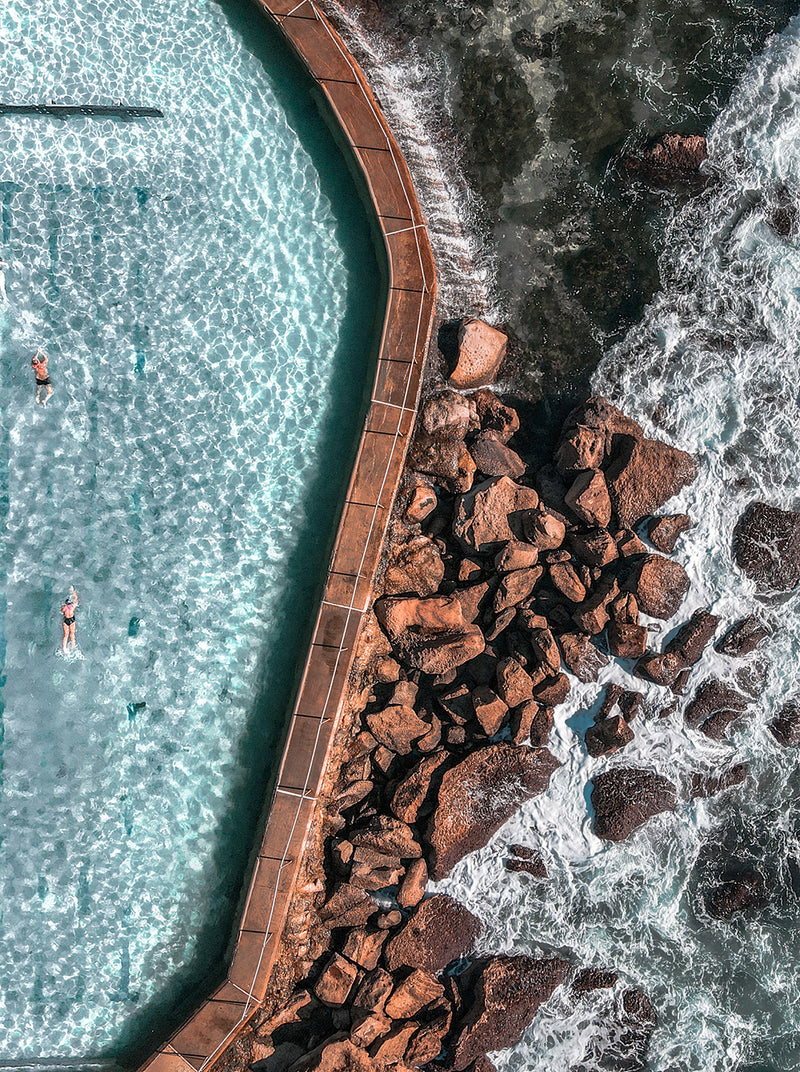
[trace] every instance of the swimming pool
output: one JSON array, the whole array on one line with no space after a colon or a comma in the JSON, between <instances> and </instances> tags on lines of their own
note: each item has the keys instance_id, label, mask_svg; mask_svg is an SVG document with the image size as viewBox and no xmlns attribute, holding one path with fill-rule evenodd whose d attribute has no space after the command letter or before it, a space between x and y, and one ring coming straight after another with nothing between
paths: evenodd
<instances>
[{"instance_id":1,"label":"swimming pool","mask_svg":"<svg viewBox=\"0 0 800 1072\"><path fill-rule=\"evenodd\" d=\"M108 1057L125 1061L201 995L204 980L220 968L265 788L279 744L359 430L384 285L368 222L342 158L313 106L303 75L246 1L78 0L74 3L8 1L0 11L0 102L140 103L162 108L166 118L129 122L84 119L0 118L0 225L8 302L0 307L0 586L2 741L0 756L0 1063ZM59 607L70 583L79 590L78 643L81 658L61 658ZM30 357L39 344L46 349L55 392L47 406L36 406Z\"/></svg>"}]
</instances>

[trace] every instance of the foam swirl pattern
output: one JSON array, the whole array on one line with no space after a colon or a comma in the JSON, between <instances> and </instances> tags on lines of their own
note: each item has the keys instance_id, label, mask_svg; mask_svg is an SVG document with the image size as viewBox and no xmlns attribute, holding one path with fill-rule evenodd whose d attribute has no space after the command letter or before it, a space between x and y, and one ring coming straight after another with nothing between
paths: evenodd
<instances>
[{"instance_id":1,"label":"foam swirl pattern","mask_svg":"<svg viewBox=\"0 0 800 1072\"><path fill-rule=\"evenodd\" d=\"M124 0L10 1L0 7L0 100L124 103L160 106L164 121L0 119L0 196L6 303L0 305L0 513L0 629L4 654L0 767L0 1060L113 1055L130 1041L151 1000L169 1006L181 991L174 974L207 967L227 939L258 806L283 727L286 682L296 670L290 644L308 627L340 493L352 459L378 284L366 223L342 162L318 119L285 109L293 75L266 71L239 3ZM61 659L58 607L70 582L79 589L78 638L82 659ZM46 407L34 405L30 354L40 344L48 351L55 394ZM323 145L334 156L322 174L310 150ZM364 313L351 317L347 299L355 282ZM304 561L296 563L298 541L305 532ZM250 819L237 834L231 817Z\"/></svg>"},{"instance_id":2,"label":"foam swirl pattern","mask_svg":"<svg viewBox=\"0 0 800 1072\"><path fill-rule=\"evenodd\" d=\"M586 755L582 737L597 708L597 687L574 687L576 700L557 722L550 746L564 764L551 778L549 790L505 826L490 846L461 863L446 885L488 924L485 943L491 951L555 950L582 965L614 966L627 986L638 985L650 995L660 1018L645 1065L654 1072L771 1072L800 1069L800 957L796 934L800 907L797 751L777 744L765 727L788 698L796 697L800 633L800 597L795 593L763 602L732 562L731 535L736 519L754 498L798 510L800 350L800 252L797 238L779 238L767 221L785 193L800 188L800 20L795 19L752 66L709 134L710 163L719 178L704 194L673 214L660 263L663 288L642 321L602 363L593 384L657 434L701 455L700 478L666 509L687 510L697 522L676 551L693 581L692 596L673 623L652 623L654 648L699 605L729 620L758 610L775 625L762 684L757 654L748 664L754 705L726 742L712 742L685 724L681 711L699 681L713 673L733 684L740 664L709 652L698 667L682 705L668 717L637 720L635 741L616 756L594 759ZM689 801L685 792L675 814L658 816L621 845L603 845L591 831L587 781L606 767L650 766L685 787L692 772L714 770L739 760L751 766L746 786L714 799ZM616 1068L611 1057L613 995L577 1003L561 992L539 1014L517 1047L495 1057L501 1072L562 1072ZM731 861L762 871L770 903L725 923L709 917L704 896ZM551 882L547 889L503 873L504 846L530 841L542 846ZM601 676L641 690L644 685L617 666ZM656 686L649 687L654 712L668 701ZM593 1046L607 1058L584 1059Z\"/></svg>"}]
</instances>

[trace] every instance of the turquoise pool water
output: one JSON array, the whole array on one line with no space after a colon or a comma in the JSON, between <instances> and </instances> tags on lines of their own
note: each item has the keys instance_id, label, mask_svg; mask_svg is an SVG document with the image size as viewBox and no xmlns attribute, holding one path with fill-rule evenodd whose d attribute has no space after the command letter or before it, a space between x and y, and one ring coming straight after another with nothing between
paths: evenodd
<instances>
[{"instance_id":1,"label":"turquoise pool water","mask_svg":"<svg viewBox=\"0 0 800 1072\"><path fill-rule=\"evenodd\" d=\"M221 964L263 796L275 763L362 417L383 287L368 222L341 156L313 105L303 76L276 36L244 0L6 0L0 8L0 102L141 103L163 108L165 119L130 122L0 117L0 245L7 301L0 305L0 702L0 1063L103 1057L129 1061L195 1002ZM78 589L78 658L62 658L59 608L70 583ZM30 358L40 344L49 355L54 394L47 406L36 406Z\"/></svg>"}]
</instances>

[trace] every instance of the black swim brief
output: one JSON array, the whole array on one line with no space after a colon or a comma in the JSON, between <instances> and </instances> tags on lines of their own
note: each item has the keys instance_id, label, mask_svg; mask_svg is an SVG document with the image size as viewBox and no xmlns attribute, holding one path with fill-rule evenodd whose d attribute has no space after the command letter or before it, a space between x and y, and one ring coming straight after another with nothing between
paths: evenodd
<instances>
[{"instance_id":1,"label":"black swim brief","mask_svg":"<svg viewBox=\"0 0 800 1072\"><path fill-rule=\"evenodd\" d=\"M75 617L73 616L72 618L68 618L64 617L63 621L65 625L70 626L74 624L75 622Z\"/></svg>"},{"instance_id":2,"label":"black swim brief","mask_svg":"<svg viewBox=\"0 0 800 1072\"><path fill-rule=\"evenodd\" d=\"M42 379L36 378L36 383L37 387L40 386L50 386L51 382L49 378Z\"/></svg>"}]
</instances>

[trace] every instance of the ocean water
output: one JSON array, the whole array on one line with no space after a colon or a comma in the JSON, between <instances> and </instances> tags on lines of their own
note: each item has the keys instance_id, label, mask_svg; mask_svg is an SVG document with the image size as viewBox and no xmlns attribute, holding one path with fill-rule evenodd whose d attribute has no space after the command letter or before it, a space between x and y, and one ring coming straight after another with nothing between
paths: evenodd
<instances>
[{"instance_id":1,"label":"ocean water","mask_svg":"<svg viewBox=\"0 0 800 1072\"><path fill-rule=\"evenodd\" d=\"M128 1059L200 997L221 965L268 781L273 771L357 437L383 293L368 222L339 152L311 100L305 79L274 34L245 0L74 0L7 0L0 8L0 102L137 103L160 107L165 119L134 121L0 117L0 255L6 263L0 318L0 926L0 1064L105 1057ZM77 657L62 658L59 608L71 583L78 589ZM47 352L55 394L46 406L35 405L31 356L39 345Z\"/></svg>"},{"instance_id":2,"label":"ocean water","mask_svg":"<svg viewBox=\"0 0 800 1072\"><path fill-rule=\"evenodd\" d=\"M659 718L670 695L656 686L647 687L648 711L634 723L636 740L614 757L588 758L582 739L600 694L597 686L576 686L570 704L558 715L550 746L562 762L546 794L523 809L485 849L462 862L443 885L485 921L487 951L565 953L578 963L615 968L623 986L639 986L650 996L660 1018L644 1066L653 1072L792 1072L800 1067L800 949L798 945L800 830L798 752L778 746L765 727L787 700L796 697L800 633L800 595L761 598L731 562L731 530L748 502L761 498L785 508L800 508L800 250L797 237L779 238L768 221L782 195L796 203L800 189L800 19L794 18L749 66L709 132L709 169L717 178L705 193L674 209L667 222L659 268L661 288L638 324L603 357L592 384L646 424L646 429L700 455L701 475L668 509L686 509L696 521L676 550L692 579L690 598L673 622L653 623L654 648L699 605L730 621L755 609L771 622L776 632L761 652L742 662L708 652L693 674L687 695L673 714ZM615 1067L608 1058L581 1064L593 1040L610 1045L607 1016L618 995L605 993L577 1005L562 993L545 1006L517 1046L496 1056L499 1072L548 1072ZM592 834L586 784L600 770L633 764L655 768L684 788L676 813L657 817L621 845L605 845ZM712 673L751 691L752 705L725 742L712 742L684 724L682 710L698 682ZM756 866L764 875L769 903L725 923L708 917L703 897L729 864ZM685 788L690 775L743 760L751 767L746 785L709 801L689 801ZM551 878L542 885L503 872L506 845L517 842L541 846ZM640 690L645 686L618 664L602 676Z\"/></svg>"}]
</instances>

